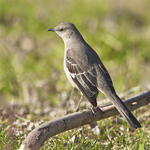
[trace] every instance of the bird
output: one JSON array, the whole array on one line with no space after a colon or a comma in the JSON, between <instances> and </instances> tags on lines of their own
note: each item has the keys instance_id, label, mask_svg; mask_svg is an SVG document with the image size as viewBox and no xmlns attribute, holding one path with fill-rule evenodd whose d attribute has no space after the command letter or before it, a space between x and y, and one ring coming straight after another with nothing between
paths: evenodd
<instances>
[{"instance_id":1,"label":"bird","mask_svg":"<svg viewBox=\"0 0 150 150\"><path fill-rule=\"evenodd\" d=\"M63 22L53 28L47 29L47 31L52 31L58 34L62 39L64 43L65 48L64 55L64 70L68 79L73 87L78 89L81 93L81 100L84 95L88 101L89 100L93 107L97 107L97 102L96 98L97 98L99 92L103 93L113 104L121 115L122 115L131 128L135 129L141 127L140 123L137 120L122 101L116 93L115 89L114 89L112 80L107 70L103 64L100 58L97 54L92 48L84 39L83 37L73 23L67 22Z\"/></svg>"}]
</instances>

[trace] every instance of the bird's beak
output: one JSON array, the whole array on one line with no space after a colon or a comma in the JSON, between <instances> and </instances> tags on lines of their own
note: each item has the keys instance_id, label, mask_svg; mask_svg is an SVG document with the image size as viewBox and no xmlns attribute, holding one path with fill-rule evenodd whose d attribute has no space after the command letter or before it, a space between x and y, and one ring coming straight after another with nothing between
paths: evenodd
<instances>
[{"instance_id":1,"label":"bird's beak","mask_svg":"<svg viewBox=\"0 0 150 150\"><path fill-rule=\"evenodd\" d=\"M56 31L52 28L46 30L49 31L54 31L52 32Z\"/></svg>"}]
</instances>

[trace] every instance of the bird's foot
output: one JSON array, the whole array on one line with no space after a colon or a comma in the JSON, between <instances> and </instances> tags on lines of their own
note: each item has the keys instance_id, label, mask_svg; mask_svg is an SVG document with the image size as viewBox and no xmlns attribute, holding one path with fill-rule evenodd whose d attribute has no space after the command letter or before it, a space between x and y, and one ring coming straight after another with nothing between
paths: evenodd
<instances>
[{"instance_id":1,"label":"bird's foot","mask_svg":"<svg viewBox=\"0 0 150 150\"><path fill-rule=\"evenodd\" d=\"M96 116L96 114L94 110L94 108L97 108L91 105L89 106L91 107L87 107L85 108L91 110L94 115Z\"/></svg>"}]
</instances>

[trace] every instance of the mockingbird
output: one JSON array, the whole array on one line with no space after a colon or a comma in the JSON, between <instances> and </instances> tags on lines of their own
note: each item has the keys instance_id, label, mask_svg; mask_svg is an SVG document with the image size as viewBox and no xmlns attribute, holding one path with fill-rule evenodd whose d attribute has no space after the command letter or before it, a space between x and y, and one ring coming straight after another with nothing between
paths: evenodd
<instances>
[{"instance_id":1,"label":"mockingbird","mask_svg":"<svg viewBox=\"0 0 150 150\"><path fill-rule=\"evenodd\" d=\"M57 33L63 40L65 45L64 62L64 69L67 77L70 82L74 88L76 88L88 99L91 104L95 107L97 106L97 102L96 99L99 92L101 92L105 94L111 101L115 106L116 108L125 119L128 124L129 124L131 128L137 128L141 127L140 123L137 120L122 101L117 95L113 86L113 84L110 76L100 59L96 52L87 44L80 33L77 29L73 24L68 22L64 22L56 26L55 28L51 28L46 31L53 31Z\"/></svg>"}]
</instances>

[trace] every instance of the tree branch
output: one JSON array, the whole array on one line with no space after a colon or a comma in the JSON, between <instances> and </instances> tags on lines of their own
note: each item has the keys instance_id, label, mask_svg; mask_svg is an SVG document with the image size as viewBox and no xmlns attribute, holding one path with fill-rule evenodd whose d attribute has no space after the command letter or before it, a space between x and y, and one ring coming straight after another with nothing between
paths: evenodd
<instances>
[{"instance_id":1,"label":"tree branch","mask_svg":"<svg viewBox=\"0 0 150 150\"><path fill-rule=\"evenodd\" d=\"M28 134L28 135L23 142L20 148L20 150L28 150L26 149L34 150L38 150L44 143L47 139L55 135L66 131L72 129L88 124L90 124L96 121L113 116L118 115L119 113L116 109L114 105L110 104L103 107L98 107L95 109L94 110L96 114L96 116L89 110L86 109L82 112L77 112L58 118L54 119L44 123L36 128ZM126 104L130 111L136 110L137 109L142 106L147 105L150 103L150 91L148 92L133 98L123 101Z\"/></svg>"}]
</instances>

